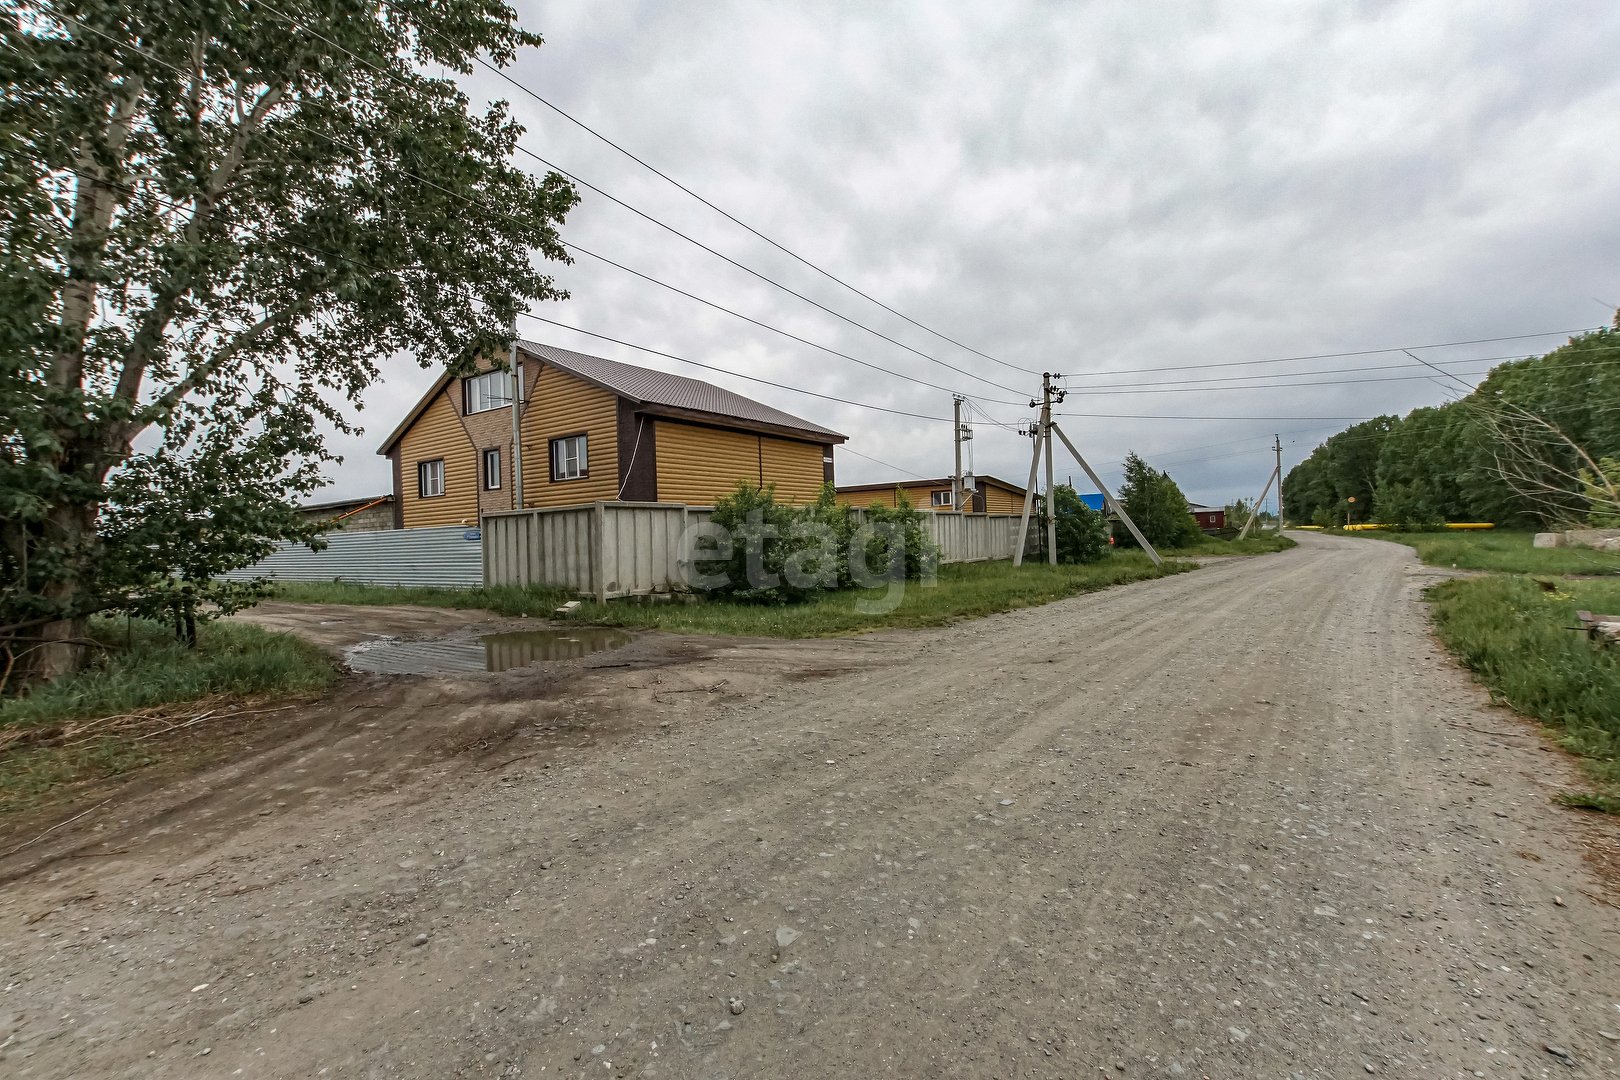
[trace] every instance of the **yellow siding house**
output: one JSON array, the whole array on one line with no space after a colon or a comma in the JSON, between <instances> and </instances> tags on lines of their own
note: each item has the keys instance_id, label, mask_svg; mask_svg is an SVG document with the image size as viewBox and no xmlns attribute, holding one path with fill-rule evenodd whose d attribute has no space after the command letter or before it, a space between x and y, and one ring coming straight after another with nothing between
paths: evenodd
<instances>
[{"instance_id":1,"label":"yellow siding house","mask_svg":"<svg viewBox=\"0 0 1620 1080\"><path fill-rule=\"evenodd\" d=\"M775 485L779 502L812 502L823 482L833 481L833 446L846 440L843 435L705 382L522 340L517 351L524 402L520 407L524 502L527 507L563 506L603 500L680 502L707 507L732 490L740 479ZM512 480L512 381L508 373L485 369L464 379L442 375L378 450L393 463L396 525L401 528L461 524L476 526L482 513L515 508Z\"/></svg>"}]
</instances>

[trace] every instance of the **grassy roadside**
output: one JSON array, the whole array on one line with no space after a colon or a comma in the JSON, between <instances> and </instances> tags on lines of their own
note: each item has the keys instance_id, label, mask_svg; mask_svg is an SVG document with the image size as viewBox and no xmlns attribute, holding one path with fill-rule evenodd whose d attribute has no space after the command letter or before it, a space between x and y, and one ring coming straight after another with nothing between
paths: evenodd
<instances>
[{"instance_id":1,"label":"grassy roadside","mask_svg":"<svg viewBox=\"0 0 1620 1080\"><path fill-rule=\"evenodd\" d=\"M856 603L880 604L887 589L845 591L824 595L809 603L780 607L711 603L684 605L582 604L569 618L589 624L662 629L674 633L804 638L830 636L884 629L933 627L1048 602L1137 581L1158 578L1197 568L1191 563L1168 561L1156 568L1143 553L1117 553L1093 565L1026 564L1015 569L1009 560L941 566L936 588L908 581L899 605L885 614L862 614Z\"/></svg>"},{"instance_id":2,"label":"grassy roadside","mask_svg":"<svg viewBox=\"0 0 1620 1080\"><path fill-rule=\"evenodd\" d=\"M178 714L229 709L231 705L269 696L311 693L327 688L338 675L330 659L318 649L289 634L276 633L245 623L213 622L200 626L195 651L177 645L171 628L145 620L94 620L90 635L100 644L98 660L86 671L37 689L28 696L0 699L0 812L25 808L59 785L125 772L156 760L158 750L151 739L173 725Z\"/></svg>"},{"instance_id":3,"label":"grassy roadside","mask_svg":"<svg viewBox=\"0 0 1620 1080\"><path fill-rule=\"evenodd\" d=\"M1424 564L1479 570L1525 574L1568 575L1599 575L1620 573L1620 553L1601 552L1582 548L1534 548L1532 532L1505 530L1408 533L1380 530L1345 532L1334 530L1333 535L1383 540L1407 545L1415 549Z\"/></svg>"},{"instance_id":4,"label":"grassy roadside","mask_svg":"<svg viewBox=\"0 0 1620 1080\"><path fill-rule=\"evenodd\" d=\"M1570 805L1620 814L1620 653L1593 647L1574 627L1576 610L1620 613L1620 555L1577 548L1534 548L1532 532L1507 530L1406 533L1385 530L1348 532L1333 529L1331 534L1412 546L1425 564L1488 572L1488 576L1447 582L1428 591L1438 636L1460 663L1471 670L1479 682L1521 714L1541 720L1559 746L1580 757L1596 793L1563 793L1559 799Z\"/></svg>"},{"instance_id":5,"label":"grassy roadside","mask_svg":"<svg viewBox=\"0 0 1620 1080\"><path fill-rule=\"evenodd\" d=\"M1118 552L1091 566L1054 566L1027 563L1016 569L1007 561L941 566L938 586L929 588L908 581L901 603L886 614L862 614L856 603L878 604L888 590L852 590L824 595L809 603L777 607L706 602L694 604L644 605L615 601L603 606L587 601L566 616L551 615L555 607L576 595L550 587L475 589L404 589L346 584L285 584L278 587L275 599L293 602L359 604L422 604L458 608L487 608L504 615L538 614L584 624L663 629L678 633L802 638L863 632L878 629L928 627L1039 604L1092 591L1195 569L1194 564L1170 561L1157 569L1141 552Z\"/></svg>"},{"instance_id":6,"label":"grassy roadside","mask_svg":"<svg viewBox=\"0 0 1620 1080\"><path fill-rule=\"evenodd\" d=\"M281 583L276 586L275 600L299 603L390 606L409 605L458 609L485 609L504 616L547 616L558 606L579 596L570 590L543 585L530 587L504 586L459 589L455 588L405 588L341 582L324 583Z\"/></svg>"},{"instance_id":7,"label":"grassy roadside","mask_svg":"<svg viewBox=\"0 0 1620 1080\"><path fill-rule=\"evenodd\" d=\"M1198 558L1239 555L1250 555L1270 553L1297 547L1297 542L1285 536L1252 537L1241 540L1224 541L1207 535L1200 544L1188 547L1159 550L1161 556L1177 558Z\"/></svg>"},{"instance_id":8,"label":"grassy roadside","mask_svg":"<svg viewBox=\"0 0 1620 1080\"><path fill-rule=\"evenodd\" d=\"M1597 795L1565 795L1564 802L1620 813L1620 653L1592 646L1583 634L1571 630L1578 608L1607 613L1620 611L1620 580L1561 582L1555 592L1544 591L1537 582L1521 577L1494 576L1445 582L1430 591L1439 637L1476 678L1520 713L1537 718L1554 731L1558 744L1579 756L1598 790Z\"/></svg>"}]
</instances>

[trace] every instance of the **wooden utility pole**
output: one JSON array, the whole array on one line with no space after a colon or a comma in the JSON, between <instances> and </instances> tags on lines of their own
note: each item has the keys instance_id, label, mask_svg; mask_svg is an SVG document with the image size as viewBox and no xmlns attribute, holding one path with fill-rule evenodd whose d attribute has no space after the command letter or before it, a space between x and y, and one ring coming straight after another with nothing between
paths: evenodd
<instances>
[{"instance_id":1,"label":"wooden utility pole","mask_svg":"<svg viewBox=\"0 0 1620 1080\"><path fill-rule=\"evenodd\" d=\"M513 509L524 508L521 429L522 372L518 362L519 354L516 317L511 323L512 343L509 356L512 429L513 450L512 455L512 475Z\"/></svg>"},{"instance_id":2,"label":"wooden utility pole","mask_svg":"<svg viewBox=\"0 0 1620 1080\"><path fill-rule=\"evenodd\" d=\"M962 507L963 481L961 458L962 428L961 415L962 397L958 395L953 398L953 426L954 470L952 482L952 511L960 511Z\"/></svg>"}]
</instances>

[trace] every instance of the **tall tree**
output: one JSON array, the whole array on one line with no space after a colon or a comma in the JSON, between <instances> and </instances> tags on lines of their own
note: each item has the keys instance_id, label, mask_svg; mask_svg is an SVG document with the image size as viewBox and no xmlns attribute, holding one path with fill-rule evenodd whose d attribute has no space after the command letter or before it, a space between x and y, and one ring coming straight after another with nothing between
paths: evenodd
<instances>
[{"instance_id":1,"label":"tall tree","mask_svg":"<svg viewBox=\"0 0 1620 1080\"><path fill-rule=\"evenodd\" d=\"M186 538L171 554L200 575L251 562L263 541L311 534L285 507L318 484L322 422L345 433L381 358L408 348L420 362L465 370L477 355L504 345L510 320L526 303L564 296L532 257L568 261L554 229L578 198L561 176L534 177L509 163L520 132L501 102L476 112L447 73L468 73L479 54L502 66L542 38L516 27L514 10L497 0L24 0L7 8L0 57L0 228L0 647L22 657L38 678L77 666L88 614L147 602L165 586L169 568L153 564L153 521ZM196 489L218 496L199 506Z\"/></svg>"},{"instance_id":2,"label":"tall tree","mask_svg":"<svg viewBox=\"0 0 1620 1080\"><path fill-rule=\"evenodd\" d=\"M1201 532L1188 507L1188 502L1176 483L1166 473L1155 470L1134 451L1130 451L1124 464L1124 480L1117 494L1128 515L1155 548L1190 545L1199 541ZM1115 543L1120 546L1136 546L1136 541L1128 530L1116 526L1114 531Z\"/></svg>"}]
</instances>

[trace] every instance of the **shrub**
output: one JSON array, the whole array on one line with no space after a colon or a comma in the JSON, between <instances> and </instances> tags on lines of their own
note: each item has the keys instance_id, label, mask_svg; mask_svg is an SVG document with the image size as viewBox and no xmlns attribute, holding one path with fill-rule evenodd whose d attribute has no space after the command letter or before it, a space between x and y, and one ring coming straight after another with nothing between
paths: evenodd
<instances>
[{"instance_id":1,"label":"shrub","mask_svg":"<svg viewBox=\"0 0 1620 1080\"><path fill-rule=\"evenodd\" d=\"M1058 562L1065 564L1088 564L1098 562L1109 553L1109 529L1104 515L1087 507L1070 485L1059 485L1054 488L1053 498L1056 520Z\"/></svg>"},{"instance_id":2,"label":"shrub","mask_svg":"<svg viewBox=\"0 0 1620 1080\"><path fill-rule=\"evenodd\" d=\"M774 484L761 487L743 479L731 493L717 502L711 521L729 532L729 549L714 537L693 556L697 573L716 581L711 593L732 602L774 604L802 602L824 592L871 583L872 578L885 578L892 565L901 564L906 579L936 575L939 551L924 531L922 513L914 509L903 491L898 492L895 507L874 506L865 511L866 523L875 530L865 534L859 513L849 504L838 504L832 484L824 484L815 503L797 508L776 503ZM864 535L864 560L851 561L851 553ZM702 558L704 550L716 553L714 558ZM903 559L893 544L903 543Z\"/></svg>"}]
</instances>

